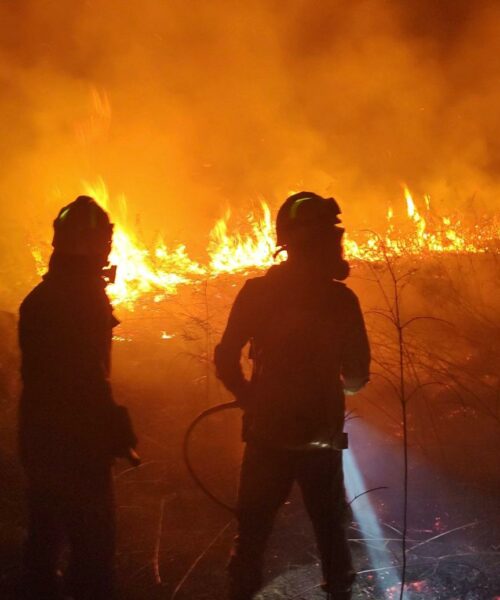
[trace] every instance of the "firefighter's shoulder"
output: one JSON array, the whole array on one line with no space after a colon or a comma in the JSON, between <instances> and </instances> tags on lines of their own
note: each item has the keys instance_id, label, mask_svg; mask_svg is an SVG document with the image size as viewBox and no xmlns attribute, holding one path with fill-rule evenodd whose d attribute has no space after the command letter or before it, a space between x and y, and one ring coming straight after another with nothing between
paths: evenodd
<instances>
[{"instance_id":1,"label":"firefighter's shoulder","mask_svg":"<svg viewBox=\"0 0 500 600\"><path fill-rule=\"evenodd\" d=\"M265 275L250 278L243 284L236 297L234 303L234 308L238 313L247 315L257 313L265 309L270 299L274 298L274 286L270 284L268 277Z\"/></svg>"},{"instance_id":2,"label":"firefighter's shoulder","mask_svg":"<svg viewBox=\"0 0 500 600\"><path fill-rule=\"evenodd\" d=\"M238 295L246 297L251 296L262 293L266 289L267 285L267 279L265 275L248 278L241 288Z\"/></svg>"},{"instance_id":3,"label":"firefighter's shoulder","mask_svg":"<svg viewBox=\"0 0 500 600\"><path fill-rule=\"evenodd\" d=\"M20 311L21 315L35 311L43 306L47 303L47 293L46 286L44 281L42 281L32 289L22 301L20 307Z\"/></svg>"},{"instance_id":4,"label":"firefighter's shoulder","mask_svg":"<svg viewBox=\"0 0 500 600\"><path fill-rule=\"evenodd\" d=\"M340 298L345 302L349 304L356 304L359 302L358 297L354 291L344 283L335 280L331 282L332 289L336 295Z\"/></svg>"}]
</instances>

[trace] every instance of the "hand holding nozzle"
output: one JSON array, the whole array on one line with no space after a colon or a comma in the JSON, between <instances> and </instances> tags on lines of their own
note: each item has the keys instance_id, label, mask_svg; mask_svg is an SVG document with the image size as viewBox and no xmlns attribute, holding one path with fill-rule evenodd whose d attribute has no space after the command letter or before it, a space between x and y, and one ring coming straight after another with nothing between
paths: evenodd
<instances>
[{"instance_id":1,"label":"hand holding nozzle","mask_svg":"<svg viewBox=\"0 0 500 600\"><path fill-rule=\"evenodd\" d=\"M134 432L130 416L126 407L119 405L112 405L112 425L113 429L112 446L113 444L112 452L113 456L127 459L132 466L136 467L141 464L141 459L135 449L137 442L137 437Z\"/></svg>"},{"instance_id":2,"label":"hand holding nozzle","mask_svg":"<svg viewBox=\"0 0 500 600\"><path fill-rule=\"evenodd\" d=\"M358 393L365 386L368 381L367 379L355 378L351 378L343 377L343 391L346 396L352 396Z\"/></svg>"},{"instance_id":3,"label":"hand holding nozzle","mask_svg":"<svg viewBox=\"0 0 500 600\"><path fill-rule=\"evenodd\" d=\"M341 431L333 431L329 429L325 429L317 434L314 439L300 446L286 446L290 450L300 450L304 451L321 450L330 450L341 451L346 449L349 447L348 440L348 433Z\"/></svg>"},{"instance_id":4,"label":"hand holding nozzle","mask_svg":"<svg viewBox=\"0 0 500 600\"><path fill-rule=\"evenodd\" d=\"M350 388L344 387L344 395L347 396L352 396L356 394L360 391L361 388Z\"/></svg>"}]
</instances>

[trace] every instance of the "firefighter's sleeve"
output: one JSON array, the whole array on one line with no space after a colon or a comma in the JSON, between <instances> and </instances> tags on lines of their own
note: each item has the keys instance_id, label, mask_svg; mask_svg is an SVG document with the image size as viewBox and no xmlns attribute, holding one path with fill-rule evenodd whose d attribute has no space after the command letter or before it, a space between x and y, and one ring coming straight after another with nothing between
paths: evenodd
<instances>
[{"instance_id":1,"label":"firefighter's sleeve","mask_svg":"<svg viewBox=\"0 0 500 600\"><path fill-rule=\"evenodd\" d=\"M369 380L370 356L370 348L364 320L359 302L356 296L352 293L350 299L345 340L342 359L342 376L346 393L355 393L361 389Z\"/></svg>"},{"instance_id":2,"label":"firefighter's sleeve","mask_svg":"<svg viewBox=\"0 0 500 600\"><path fill-rule=\"evenodd\" d=\"M88 401L108 405L114 404L110 381L110 358L112 329L114 325L112 312L109 303L103 294L103 298L96 298L86 309L86 314L82 314L75 331L78 335L74 348L74 364L75 370L74 377L81 382L81 388L88 397Z\"/></svg>"},{"instance_id":3,"label":"firefighter's sleeve","mask_svg":"<svg viewBox=\"0 0 500 600\"><path fill-rule=\"evenodd\" d=\"M252 301L251 286L248 281L238 294L231 309L227 324L220 343L216 346L214 358L217 376L228 390L234 394L237 399L244 400L249 384L243 373L241 363L241 351L252 336Z\"/></svg>"},{"instance_id":4,"label":"firefighter's sleeve","mask_svg":"<svg viewBox=\"0 0 500 600\"><path fill-rule=\"evenodd\" d=\"M80 338L76 355L81 386L85 390L87 426L89 437L94 442L96 450L102 448L103 453L115 457L127 457L130 448L135 448L137 444L137 439L128 410L124 407L116 404L114 400L110 380L110 360L112 330L118 323L112 312L108 299L103 293L100 298L96 297L86 313L85 318L81 323L85 328L80 327Z\"/></svg>"}]
</instances>

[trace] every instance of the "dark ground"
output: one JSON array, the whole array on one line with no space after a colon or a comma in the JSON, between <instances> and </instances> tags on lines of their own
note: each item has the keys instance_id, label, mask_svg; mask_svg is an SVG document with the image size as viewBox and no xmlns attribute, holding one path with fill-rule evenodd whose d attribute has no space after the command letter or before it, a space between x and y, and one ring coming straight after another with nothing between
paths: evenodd
<instances>
[{"instance_id":1,"label":"dark ground","mask_svg":"<svg viewBox=\"0 0 500 600\"><path fill-rule=\"evenodd\" d=\"M224 567L236 526L230 515L212 505L190 481L180 461L177 436L160 435L157 443L145 438L140 447L146 462L138 469L131 469L126 465L118 465L116 476L119 533L118 570L123 600L164 599L223 599L225 590ZM405 599L422 598L433 600L492 600L500 595L500 549L498 545L498 497L491 486L450 479L442 472L430 470L424 461L415 460L410 472L410 526L408 534L408 586ZM374 505L386 541L360 541L365 536L355 521L350 531L351 544L359 574L353 598L378 599L398 598L396 591L390 589L399 579L401 489L397 482L401 464L393 459L391 476L376 477L366 485L389 485L389 489L377 491L356 500L361 518L367 504ZM287 598L310 600L325 598L317 586L320 576L314 540L298 494L295 490L279 517L267 555L266 586L258 599ZM1 567L0 598L15 600L24 519L20 478L17 468L4 458L1 473L3 483L0 548ZM212 445L212 454L208 459L200 450L197 461L211 487L229 502L235 489L238 452L227 453L231 443ZM209 429L237 429L236 419L228 416L212 427L201 428L199 437L210 437ZM377 459L387 461L395 446L385 442ZM366 549L369 545L375 547L376 565ZM366 468L375 459L367 457Z\"/></svg>"},{"instance_id":2,"label":"dark ground","mask_svg":"<svg viewBox=\"0 0 500 600\"><path fill-rule=\"evenodd\" d=\"M116 483L119 533L118 570L123 600L164 599L223 599L225 588L224 568L235 527L231 515L211 503L191 482L182 463L180 447L182 429L178 422L170 423L170 416L161 399L150 394L140 396L149 408L147 415L137 406L132 406L141 436L141 452L145 463L137 470L120 463L116 470ZM491 600L500 594L500 548L498 544L498 481L477 481L450 476L440 468L430 468L426 457L414 447L410 475L410 513L407 599L420 598L446 600ZM381 599L399 597L390 589L399 579L401 504L401 463L400 442L382 432L373 434L368 445L370 452L358 458L367 489L384 484L390 489L376 491L354 501L355 518L361 518L370 504L376 509L385 541L359 541L366 536L355 521L350 531L356 566L360 572L354 598ZM296 490L279 516L267 556L266 587L258 598L317 599L325 597L317 587L320 575L314 540L298 494ZM236 410L201 426L194 439L193 448L194 463L210 487L229 503L234 502L240 447L238 440L239 418ZM21 477L13 457L3 455L0 476L3 483L0 528L0 597L8 600L18 598L15 591L19 570L19 556L24 524ZM350 438L355 452L367 442L366 431L353 431ZM375 547L376 564L368 552L368 545ZM472 453L469 439L469 460L480 459ZM122 399L127 395L125 390L120 390ZM477 451L482 441L476 438Z\"/></svg>"}]
</instances>

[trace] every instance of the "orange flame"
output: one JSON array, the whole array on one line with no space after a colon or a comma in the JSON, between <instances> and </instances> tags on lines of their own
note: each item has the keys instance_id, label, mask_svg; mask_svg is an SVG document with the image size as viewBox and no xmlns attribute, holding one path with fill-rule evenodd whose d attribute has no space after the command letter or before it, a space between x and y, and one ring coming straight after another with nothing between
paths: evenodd
<instances>
[{"instance_id":1,"label":"orange flame","mask_svg":"<svg viewBox=\"0 0 500 600\"><path fill-rule=\"evenodd\" d=\"M274 228L269 207L263 200L261 204L262 216L259 220L253 213L248 213L247 220L252 232L243 236L239 232L232 234L228 234L228 224L231 214L228 209L224 218L219 220L211 231L208 251L210 258L210 269L212 274L229 273L254 269L261 269L269 267L274 263L275 241Z\"/></svg>"},{"instance_id":2,"label":"orange flame","mask_svg":"<svg viewBox=\"0 0 500 600\"><path fill-rule=\"evenodd\" d=\"M110 255L110 263L118 265L116 282L108 286L109 294L115 304L124 304L128 309L133 309L135 301L147 294L152 294L155 302L163 300L166 295L176 294L179 285L192 283L195 277L206 275L206 269L189 258L184 244L180 244L170 251L161 238L153 249L149 249L137 237L133 229L127 227L126 220L126 203L123 197L119 200L121 208L115 220L112 251ZM84 183L85 193L94 198L104 209L109 210L109 196L105 183L101 179L94 185Z\"/></svg>"},{"instance_id":3,"label":"orange flame","mask_svg":"<svg viewBox=\"0 0 500 600\"><path fill-rule=\"evenodd\" d=\"M116 282L107 288L113 303L133 310L138 300L146 295L158 303L167 296L177 293L179 286L191 284L219 275L267 268L283 257L275 259L275 232L270 208L263 200L260 204L261 215L250 212L246 217L248 233L230 232L229 225L231 215L229 210L215 225L210 233L208 248L209 261L207 265L202 265L191 259L183 243L170 250L161 238L152 248L147 247L127 223L125 198L121 196L118 200L119 210L113 212L115 227L112 252L109 260L118 266ZM439 218L430 211L430 196L424 196L426 219L419 211L409 189L404 186L407 219L401 220L390 206L387 212L387 225L385 233L380 235L370 232L345 235L344 240L345 255L347 259L373 262L383 260L385 256L422 256L438 253L481 253L498 250L500 227L499 219L491 219L489 223L467 229L458 221L449 216ZM110 205L108 191L101 178L94 186L84 182L85 193L95 198L100 205L109 211ZM42 273L47 267L40 248L33 246L32 251L38 273Z\"/></svg>"},{"instance_id":4,"label":"orange flame","mask_svg":"<svg viewBox=\"0 0 500 600\"><path fill-rule=\"evenodd\" d=\"M498 252L498 239L500 231L500 224L497 218L468 229L458 220L448 216L439 218L431 213L431 198L428 194L423 197L426 209L426 219L420 213L408 187L404 186L404 195L406 206L407 221L396 228L394 221L394 212L390 207L387 216L388 225L383 236L370 233L361 238L355 239L346 233L344 244L346 257L352 260L375 261L383 260L385 256L395 256L410 255L421 257L432 254L457 253L455 254L472 253Z\"/></svg>"}]
</instances>

